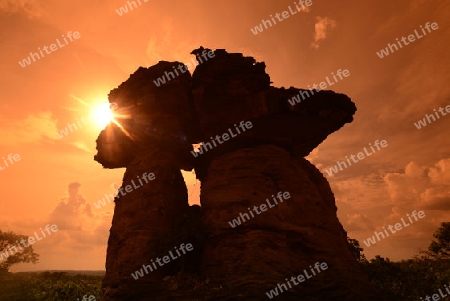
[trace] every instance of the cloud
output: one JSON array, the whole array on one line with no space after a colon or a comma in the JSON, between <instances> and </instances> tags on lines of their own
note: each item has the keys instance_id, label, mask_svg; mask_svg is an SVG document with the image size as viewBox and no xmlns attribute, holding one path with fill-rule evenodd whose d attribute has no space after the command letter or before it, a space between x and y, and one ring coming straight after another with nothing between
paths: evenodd
<instances>
[{"instance_id":1,"label":"cloud","mask_svg":"<svg viewBox=\"0 0 450 301\"><path fill-rule=\"evenodd\" d=\"M323 164L322 163L314 162L320 157L319 153L319 149L318 147L314 149L304 158L316 166L319 170L323 168Z\"/></svg>"},{"instance_id":2,"label":"cloud","mask_svg":"<svg viewBox=\"0 0 450 301\"><path fill-rule=\"evenodd\" d=\"M440 185L450 185L450 159L443 159L438 162L434 166L430 168L428 172L428 176L433 184Z\"/></svg>"},{"instance_id":3,"label":"cloud","mask_svg":"<svg viewBox=\"0 0 450 301\"><path fill-rule=\"evenodd\" d=\"M52 113L47 111L48 112L40 112L32 114L25 118L11 123L10 125L7 120L0 122L0 138L1 136L0 145L11 146L17 146L23 144L34 143L59 141L66 137L65 132L66 130L69 136L72 132L68 130L67 124L58 128L56 119L53 119ZM83 141L76 140L69 143L72 146L88 153L93 153L96 151L90 147ZM80 121L77 123L84 127L85 123ZM64 137L62 138L58 137L58 132ZM87 123L93 121L88 119ZM71 124L77 124L76 122Z\"/></svg>"},{"instance_id":4,"label":"cloud","mask_svg":"<svg viewBox=\"0 0 450 301\"><path fill-rule=\"evenodd\" d=\"M80 185L82 184L75 182L70 184L68 188L69 195L67 198L63 198L61 202L57 206L50 215L50 219L51 223L57 224L60 230L82 230L87 228L85 220L93 217L92 211L90 206L79 192Z\"/></svg>"},{"instance_id":5,"label":"cloud","mask_svg":"<svg viewBox=\"0 0 450 301\"><path fill-rule=\"evenodd\" d=\"M385 180L388 186L388 190L392 201L396 204L407 206L412 206L416 208L422 208L432 210L441 210L446 211L450 210L449 202L450 198L450 159L443 159L431 166L421 166L414 162L410 162L406 167L404 173L391 173L385 176Z\"/></svg>"},{"instance_id":6,"label":"cloud","mask_svg":"<svg viewBox=\"0 0 450 301\"><path fill-rule=\"evenodd\" d=\"M10 125L5 120L0 127L0 137L3 137L0 141L1 145L15 146L20 144L31 143L35 143L46 139L44 138L58 139L57 134L57 122L53 118L51 112L45 111L47 112L40 112L30 115L26 118L15 122Z\"/></svg>"},{"instance_id":7,"label":"cloud","mask_svg":"<svg viewBox=\"0 0 450 301\"><path fill-rule=\"evenodd\" d=\"M84 141L75 141L70 143L71 145L79 149L88 153L92 153L94 154L96 153L95 149L90 148Z\"/></svg>"},{"instance_id":8,"label":"cloud","mask_svg":"<svg viewBox=\"0 0 450 301\"><path fill-rule=\"evenodd\" d=\"M336 197L336 201L341 204L344 203L359 211L362 210L370 210L374 208L378 208L384 201L389 199L389 195L386 189L387 188L382 176L377 173L373 173L366 175L357 177L346 180L340 180L330 179L330 184ZM385 204L391 204L388 200Z\"/></svg>"},{"instance_id":9,"label":"cloud","mask_svg":"<svg viewBox=\"0 0 450 301\"><path fill-rule=\"evenodd\" d=\"M36 18L41 17L44 13L44 11L40 4L38 0L0 0L0 11L4 11L10 13L24 12L29 18Z\"/></svg>"},{"instance_id":10,"label":"cloud","mask_svg":"<svg viewBox=\"0 0 450 301\"><path fill-rule=\"evenodd\" d=\"M371 212L371 219L378 223L382 222L385 219L397 219L403 216L412 210L438 210L437 214L446 215L445 211L450 210L450 159L442 159L433 165L429 166L419 164L415 162L409 162L402 171L394 172L390 172L383 175L380 173L371 173L371 174L354 178L341 180L337 179L330 179L330 184L335 195L339 210L344 209L343 213L352 216L356 213L368 212L377 207L377 211Z\"/></svg>"},{"instance_id":11,"label":"cloud","mask_svg":"<svg viewBox=\"0 0 450 301\"><path fill-rule=\"evenodd\" d=\"M407 214L411 214L414 210L419 211L424 211L425 217L414 224L369 248L366 248L366 255L370 258L377 254L390 254L389 257L395 260L415 255L412 248L424 248L429 244L432 237L432 233L438 229L441 222L450 220L450 159L442 159L432 164L420 164L411 160L402 170L387 173L375 172L362 176L347 179L337 178L330 179L330 184L335 195L339 219L350 237L358 239L360 242L374 235L374 231L382 231L384 227L398 223L403 218L407 221Z\"/></svg>"},{"instance_id":12,"label":"cloud","mask_svg":"<svg viewBox=\"0 0 450 301\"><path fill-rule=\"evenodd\" d=\"M186 39L186 36L182 41L177 35L173 34L174 30L173 20L169 18L165 18L162 22L161 27L164 29L160 32L160 36L152 37L148 42L146 51L148 58L147 65L153 65L162 60L167 61L179 61L187 65L191 73L194 71L195 67L198 63L195 59L194 55L188 54L193 50L200 46L192 41L191 39Z\"/></svg>"},{"instance_id":13,"label":"cloud","mask_svg":"<svg viewBox=\"0 0 450 301\"><path fill-rule=\"evenodd\" d=\"M318 49L321 42L326 39L327 35L327 31L337 26L335 20L330 19L326 17L323 18L319 16L317 18L316 16L315 32L314 41L315 42L311 43L311 48Z\"/></svg>"},{"instance_id":14,"label":"cloud","mask_svg":"<svg viewBox=\"0 0 450 301\"><path fill-rule=\"evenodd\" d=\"M108 212L93 212L91 206L81 193L81 184L77 182L73 182L68 185L67 195L61 199L50 214L45 218L38 219L18 217L14 216L8 219L1 215L0 223L2 230L11 230L16 233L30 235L47 224L51 225L56 224L59 230L33 246L37 253L41 255L41 259L37 269L54 269L62 264L72 269L92 269L92 263L87 258L99 257L104 255L112 219L112 214ZM12 269L15 271L31 268L26 264L19 264ZM99 262L105 260L98 258ZM69 263L66 258L71 258ZM7 208L0 208L0 211Z\"/></svg>"},{"instance_id":15,"label":"cloud","mask_svg":"<svg viewBox=\"0 0 450 301\"><path fill-rule=\"evenodd\" d=\"M368 231L372 230L372 221L368 218L366 214L355 213L353 214L348 214L346 215L345 224L346 224L345 229L350 232L353 231Z\"/></svg>"},{"instance_id":16,"label":"cloud","mask_svg":"<svg viewBox=\"0 0 450 301\"><path fill-rule=\"evenodd\" d=\"M50 215L50 222L57 223L60 229L69 231L74 230L78 231L81 230L86 233L90 233L94 235L98 235L97 231L104 228L105 224L109 224L110 220L109 214L101 213L93 213L91 206L83 196L80 191L81 184L77 182L74 182L68 185L68 196L63 198ZM108 233L103 233L106 238Z\"/></svg>"},{"instance_id":17,"label":"cloud","mask_svg":"<svg viewBox=\"0 0 450 301\"><path fill-rule=\"evenodd\" d=\"M93 213L91 206L83 196L80 191L81 183L75 182L68 185L68 196L63 198L50 215L48 223L53 224L57 224L59 231L66 233L62 235L60 243L65 243L79 250L84 249L88 249L93 245L103 246L106 245L111 220L111 216L107 213Z\"/></svg>"}]
</instances>

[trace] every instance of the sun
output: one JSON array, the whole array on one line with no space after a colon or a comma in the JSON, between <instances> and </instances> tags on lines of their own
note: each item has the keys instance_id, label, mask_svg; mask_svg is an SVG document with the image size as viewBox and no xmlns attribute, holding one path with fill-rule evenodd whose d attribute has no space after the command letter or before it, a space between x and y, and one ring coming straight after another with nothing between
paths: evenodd
<instances>
[{"instance_id":1,"label":"sun","mask_svg":"<svg viewBox=\"0 0 450 301\"><path fill-rule=\"evenodd\" d=\"M105 128L110 122L114 121L114 115L110 108L110 104L108 103L101 103L93 107L92 112L92 120L96 123L98 127L103 128Z\"/></svg>"}]
</instances>

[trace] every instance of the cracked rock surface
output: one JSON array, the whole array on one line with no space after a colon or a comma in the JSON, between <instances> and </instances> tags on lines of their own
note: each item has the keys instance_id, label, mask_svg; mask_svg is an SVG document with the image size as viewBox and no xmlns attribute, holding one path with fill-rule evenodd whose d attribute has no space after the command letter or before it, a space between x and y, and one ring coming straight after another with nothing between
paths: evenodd
<instances>
[{"instance_id":1,"label":"cracked rock surface","mask_svg":"<svg viewBox=\"0 0 450 301\"><path fill-rule=\"evenodd\" d=\"M155 179L125 195L117 198L107 251L106 274L103 284L106 300L264 300L268 291L303 273L317 262L326 263L329 268L280 294L280 300L383 300L369 284L349 250L346 233L338 219L334 196L326 179L317 168L304 158L329 135L352 121L357 108L348 96L330 91L313 92L296 88L278 88L272 86L263 62L256 62L254 58L217 49L212 58L198 65L192 75L187 71L159 86L153 82L182 63L161 61L153 67L139 69L109 94L109 101L117 105L118 125L110 124L98 136L96 160L106 168L126 168L122 188L145 172L155 174ZM136 280L130 275L159 254L164 254L181 243L192 243L194 251ZM201 183L200 206L188 206L187 190L180 169L194 170ZM192 144L211 141L239 125L242 121L251 122L252 127L221 143L217 141L213 147L194 157ZM305 91L310 95L293 106L287 101ZM273 199L280 191L289 193L290 197L275 205ZM233 228L229 222L245 214L250 217ZM266 210L257 213L251 209L267 203ZM199 54L210 49L201 48L192 52ZM268 198L273 206L267 205Z\"/></svg>"}]
</instances>

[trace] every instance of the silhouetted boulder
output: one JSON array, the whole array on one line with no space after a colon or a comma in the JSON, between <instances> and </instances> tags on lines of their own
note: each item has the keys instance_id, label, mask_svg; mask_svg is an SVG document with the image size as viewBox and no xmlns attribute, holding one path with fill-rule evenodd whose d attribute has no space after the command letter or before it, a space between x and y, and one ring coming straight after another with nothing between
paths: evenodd
<instances>
[{"instance_id":1,"label":"silhouetted boulder","mask_svg":"<svg viewBox=\"0 0 450 301\"><path fill-rule=\"evenodd\" d=\"M307 270L317 262L327 264L327 269L298 285L287 288L278 299L285 300L382 300L366 279L348 247L346 233L337 217L335 199L328 183L319 170L304 158L330 134L353 120L357 108L348 96L330 91L314 91L271 87L270 77L265 71L265 64L252 58L218 49L213 58L206 60L196 57L200 63L191 77L188 71L173 77L165 84L157 85L154 81L172 71L182 63L160 62L151 68L140 68L125 82L109 93L109 100L119 106L118 126L110 125L97 138L98 155L94 158L106 168L127 167L123 185L145 171L155 173L157 179L117 200L108 246L106 274L103 286L107 300L260 300L268 298L266 293ZM192 243L195 251L137 280L132 279L131 274L160 252L168 251L181 242ZM201 207L188 205L186 188L179 169L191 170L193 167L202 183L200 197ZM300 94L308 95L293 105L288 101ZM197 56L211 50L201 47L191 52ZM257 213L252 207L267 203L266 210ZM201 152L193 152L192 144L202 143ZM229 139L216 140L229 132ZM279 192L286 197L280 200Z\"/></svg>"}]
</instances>

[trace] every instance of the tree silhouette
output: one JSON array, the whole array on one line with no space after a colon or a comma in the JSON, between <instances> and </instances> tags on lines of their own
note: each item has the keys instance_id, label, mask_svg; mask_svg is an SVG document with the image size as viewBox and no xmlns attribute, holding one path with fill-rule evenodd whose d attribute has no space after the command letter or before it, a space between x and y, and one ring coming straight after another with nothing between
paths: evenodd
<instances>
[{"instance_id":1,"label":"tree silhouette","mask_svg":"<svg viewBox=\"0 0 450 301\"><path fill-rule=\"evenodd\" d=\"M28 237L24 235L16 234L12 232L4 232L0 230L0 273L8 272L11 266L18 263L28 263L30 262L34 264L38 263L39 254L35 253L32 246L27 243Z\"/></svg>"},{"instance_id":2,"label":"tree silhouette","mask_svg":"<svg viewBox=\"0 0 450 301\"><path fill-rule=\"evenodd\" d=\"M367 260L364 254L363 253L364 249L360 246L360 244L358 240L347 237L347 241L349 245L349 247L354 257L359 263L366 262Z\"/></svg>"},{"instance_id":3,"label":"tree silhouette","mask_svg":"<svg viewBox=\"0 0 450 301\"><path fill-rule=\"evenodd\" d=\"M432 256L441 257L441 258L450 259L450 222L443 222L440 227L433 235L433 237L437 240L433 240L429 246L428 249L431 253Z\"/></svg>"}]
</instances>

